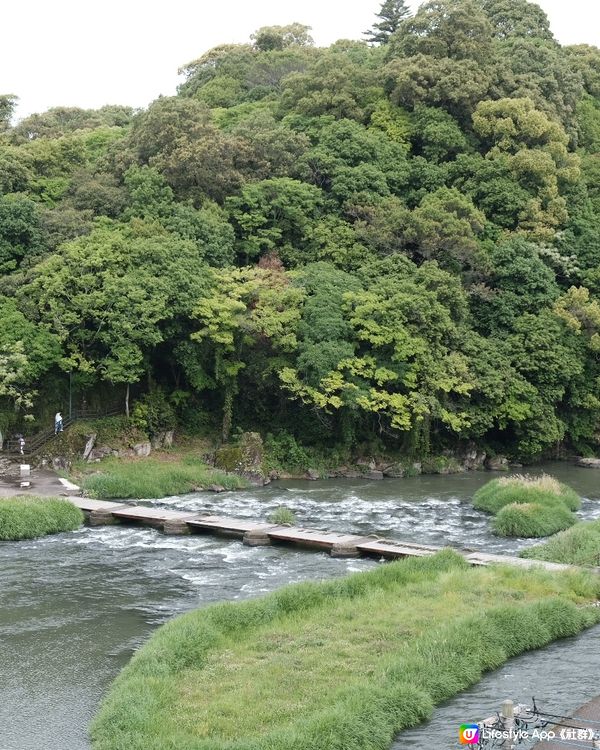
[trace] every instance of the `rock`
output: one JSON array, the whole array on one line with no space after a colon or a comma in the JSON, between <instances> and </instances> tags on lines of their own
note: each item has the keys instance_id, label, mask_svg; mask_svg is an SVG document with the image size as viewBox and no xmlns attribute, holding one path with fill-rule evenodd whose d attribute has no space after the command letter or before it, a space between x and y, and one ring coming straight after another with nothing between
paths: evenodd
<instances>
[{"instance_id":1,"label":"rock","mask_svg":"<svg viewBox=\"0 0 600 750\"><path fill-rule=\"evenodd\" d=\"M87 440L83 453L83 459L87 461L95 445L97 434L95 433L90 434L92 435L86 436Z\"/></svg>"},{"instance_id":2,"label":"rock","mask_svg":"<svg viewBox=\"0 0 600 750\"><path fill-rule=\"evenodd\" d=\"M364 474L364 478L371 480L383 480L384 476L383 472L376 470L370 470Z\"/></svg>"},{"instance_id":3,"label":"rock","mask_svg":"<svg viewBox=\"0 0 600 750\"><path fill-rule=\"evenodd\" d=\"M263 486L270 483L271 479L263 469L263 442L260 434L253 432L247 432L242 434L237 444L223 446L216 452L215 461L216 466L227 471L236 473L255 486Z\"/></svg>"},{"instance_id":4,"label":"rock","mask_svg":"<svg viewBox=\"0 0 600 750\"><path fill-rule=\"evenodd\" d=\"M490 471L509 471L509 463L507 458L499 455L499 456L488 457L485 461L485 468Z\"/></svg>"},{"instance_id":5,"label":"rock","mask_svg":"<svg viewBox=\"0 0 600 750\"><path fill-rule=\"evenodd\" d=\"M162 431L153 435L151 442L151 447L154 449L171 448L173 444L173 439L174 433L173 429L168 431Z\"/></svg>"},{"instance_id":6,"label":"rock","mask_svg":"<svg viewBox=\"0 0 600 750\"><path fill-rule=\"evenodd\" d=\"M420 462L412 462L411 475L416 476L422 474L422 463Z\"/></svg>"},{"instance_id":7,"label":"rock","mask_svg":"<svg viewBox=\"0 0 600 750\"><path fill-rule=\"evenodd\" d=\"M469 471L480 470L484 467L487 456L485 452L476 450L478 449L474 446L469 446L463 455L459 459L465 470Z\"/></svg>"},{"instance_id":8,"label":"rock","mask_svg":"<svg viewBox=\"0 0 600 750\"><path fill-rule=\"evenodd\" d=\"M55 471L66 471L70 470L72 463L68 458L64 457L52 457L52 466Z\"/></svg>"},{"instance_id":9,"label":"rock","mask_svg":"<svg viewBox=\"0 0 600 750\"><path fill-rule=\"evenodd\" d=\"M309 469L306 473L306 478L312 481L316 481L320 478L320 474L317 470L313 469Z\"/></svg>"},{"instance_id":10,"label":"rock","mask_svg":"<svg viewBox=\"0 0 600 750\"><path fill-rule=\"evenodd\" d=\"M600 469L600 458L584 458L582 457L577 460L577 465L582 467L596 469Z\"/></svg>"},{"instance_id":11,"label":"rock","mask_svg":"<svg viewBox=\"0 0 600 750\"><path fill-rule=\"evenodd\" d=\"M405 476L405 470L404 466L400 463L395 463L390 465L384 465L380 468L382 472L385 477L394 478L401 478Z\"/></svg>"},{"instance_id":12,"label":"rock","mask_svg":"<svg viewBox=\"0 0 600 750\"><path fill-rule=\"evenodd\" d=\"M140 457L146 457L150 455L152 446L150 442L143 442L141 443L135 444L132 448L135 456Z\"/></svg>"},{"instance_id":13,"label":"rock","mask_svg":"<svg viewBox=\"0 0 600 750\"><path fill-rule=\"evenodd\" d=\"M89 453L87 458L88 462L98 461L111 455L114 455L114 451L112 450L110 446L104 445L92 449Z\"/></svg>"},{"instance_id":14,"label":"rock","mask_svg":"<svg viewBox=\"0 0 600 750\"><path fill-rule=\"evenodd\" d=\"M210 491L219 493L222 492L226 491L226 489L224 486L216 484L211 484L208 488Z\"/></svg>"},{"instance_id":15,"label":"rock","mask_svg":"<svg viewBox=\"0 0 600 750\"><path fill-rule=\"evenodd\" d=\"M371 458L359 458L355 461L355 465L368 468L370 470L376 470L377 465L375 460Z\"/></svg>"}]
</instances>

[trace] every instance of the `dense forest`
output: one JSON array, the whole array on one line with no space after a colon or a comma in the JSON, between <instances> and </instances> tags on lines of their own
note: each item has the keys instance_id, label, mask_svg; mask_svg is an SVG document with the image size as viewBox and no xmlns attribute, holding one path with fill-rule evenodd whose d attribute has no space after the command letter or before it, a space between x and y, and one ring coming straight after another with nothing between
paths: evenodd
<instances>
[{"instance_id":1,"label":"dense forest","mask_svg":"<svg viewBox=\"0 0 600 750\"><path fill-rule=\"evenodd\" d=\"M379 445L419 456L472 442L527 459L559 451L597 452L600 441L600 49L585 45L559 45L541 8L524 0L429 0L412 17L402 0L385 0L364 40L341 40L324 49L314 46L309 28L300 24L259 29L247 43L217 46L182 68L183 80L176 96L159 98L142 112L116 105L94 110L58 107L13 123L16 95L0 96L0 431L38 428L57 407L66 409L70 385L77 403L132 399L132 415L153 430L176 421L184 430L228 435L250 428L302 445Z\"/></svg>"}]
</instances>

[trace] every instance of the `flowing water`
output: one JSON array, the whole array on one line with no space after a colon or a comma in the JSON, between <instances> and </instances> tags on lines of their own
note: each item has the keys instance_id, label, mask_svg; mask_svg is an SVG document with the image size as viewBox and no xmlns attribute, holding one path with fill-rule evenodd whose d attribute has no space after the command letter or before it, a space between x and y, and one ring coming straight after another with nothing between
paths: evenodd
<instances>
[{"instance_id":1,"label":"flowing water","mask_svg":"<svg viewBox=\"0 0 600 750\"><path fill-rule=\"evenodd\" d=\"M368 560L334 560L323 554L283 548L247 548L237 541L203 536L165 537L151 529L128 527L89 528L36 541L0 544L0 750L87 750L87 727L112 679L157 626L178 613L217 601L253 597L287 583L326 578L372 567L378 563ZM283 504L296 512L298 524L427 543L514 553L528 542L497 539L489 533L489 517L472 509L469 500L476 489L491 477L481 472L446 477L432 476L377 482L350 480L275 483L260 490L214 495L202 493L153 502L171 507L207 511L240 517L265 518L275 508ZM439 710L430 724L401 736L394 748L454 748L458 724L492 715L505 696L526 702L532 694L561 714L594 696L594 679L600 667L600 628L515 660ZM600 518L600 472L558 464L542 467L572 486L585 497L581 518Z\"/></svg>"}]
</instances>

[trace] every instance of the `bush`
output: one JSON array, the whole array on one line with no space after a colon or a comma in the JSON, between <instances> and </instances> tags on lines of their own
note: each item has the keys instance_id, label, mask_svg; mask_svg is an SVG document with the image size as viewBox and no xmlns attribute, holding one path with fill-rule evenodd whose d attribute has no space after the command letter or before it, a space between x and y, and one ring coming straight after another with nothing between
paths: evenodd
<instances>
[{"instance_id":1,"label":"bush","mask_svg":"<svg viewBox=\"0 0 600 750\"><path fill-rule=\"evenodd\" d=\"M257 600L213 605L182 616L162 626L118 677L91 728L93 750L211 749L292 750L323 748L350 750L388 750L397 732L428 719L434 706L478 682L484 671L496 668L512 656L576 633L600 620L600 609L578 606L595 600L600 592L598 578L580 571L555 574L539 569L523 570L513 567L470 568L456 553L445 551L429 558L399 561L339 580L292 585Z\"/></svg>"},{"instance_id":2,"label":"bush","mask_svg":"<svg viewBox=\"0 0 600 750\"><path fill-rule=\"evenodd\" d=\"M528 538L549 536L572 526L576 520L575 516L570 510L560 503L552 505L544 505L537 503L512 503L503 507L495 517L493 525L494 531L501 536Z\"/></svg>"},{"instance_id":3,"label":"bush","mask_svg":"<svg viewBox=\"0 0 600 750\"><path fill-rule=\"evenodd\" d=\"M523 557L554 562L584 566L600 566L600 520L585 522L581 522L569 529L558 534L543 544L537 545L522 551L521 556Z\"/></svg>"},{"instance_id":4,"label":"bush","mask_svg":"<svg viewBox=\"0 0 600 750\"><path fill-rule=\"evenodd\" d=\"M293 436L286 432L281 432L275 436L271 434L268 434L265 441L265 462L268 468L283 471L305 471L311 466L313 462L309 453L296 440Z\"/></svg>"},{"instance_id":5,"label":"bush","mask_svg":"<svg viewBox=\"0 0 600 750\"><path fill-rule=\"evenodd\" d=\"M292 510L284 506L280 506L271 513L268 518L269 521L275 524L282 525L294 525L296 522L296 516Z\"/></svg>"},{"instance_id":6,"label":"bush","mask_svg":"<svg viewBox=\"0 0 600 750\"><path fill-rule=\"evenodd\" d=\"M67 500L26 496L5 500L0 500L0 541L11 541L34 538L56 533L75 530L82 525L84 518L82 511Z\"/></svg>"}]
</instances>

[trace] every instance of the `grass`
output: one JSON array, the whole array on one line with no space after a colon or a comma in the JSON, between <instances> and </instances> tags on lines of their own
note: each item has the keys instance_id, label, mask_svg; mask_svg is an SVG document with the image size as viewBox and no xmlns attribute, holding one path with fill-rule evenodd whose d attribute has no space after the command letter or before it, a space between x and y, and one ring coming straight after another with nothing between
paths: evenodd
<instances>
[{"instance_id":1,"label":"grass","mask_svg":"<svg viewBox=\"0 0 600 750\"><path fill-rule=\"evenodd\" d=\"M284 506L280 506L273 511L268 517L269 521L275 524L282 525L294 525L296 522L296 517L294 512L290 509Z\"/></svg>"},{"instance_id":2,"label":"grass","mask_svg":"<svg viewBox=\"0 0 600 750\"><path fill-rule=\"evenodd\" d=\"M13 541L40 537L56 533L75 530L82 525L84 518L82 511L67 500L29 496L18 496L12 499L0 500L0 541Z\"/></svg>"},{"instance_id":3,"label":"grass","mask_svg":"<svg viewBox=\"0 0 600 750\"><path fill-rule=\"evenodd\" d=\"M581 499L571 488L544 474L536 477L517 475L493 479L475 493L473 500L474 507L495 515L493 527L496 533L503 536L526 537L539 537L548 536L571 526L577 521L573 512L581 506Z\"/></svg>"},{"instance_id":4,"label":"grass","mask_svg":"<svg viewBox=\"0 0 600 750\"><path fill-rule=\"evenodd\" d=\"M117 678L91 728L93 750L374 750L387 750L397 732L430 718L434 706L476 683L485 671L495 669L512 656L574 634L600 620L600 609L584 605L596 600L600 592L600 579L582 570L557 574L539 569L523 570L514 567L470 568L455 552L445 551L430 558L399 561L339 580L289 586L265 597L241 603L222 603L184 615L162 626Z\"/></svg>"},{"instance_id":5,"label":"grass","mask_svg":"<svg viewBox=\"0 0 600 750\"><path fill-rule=\"evenodd\" d=\"M101 467L90 474L84 474L80 481L86 494L99 498L129 499L152 498L160 498L172 495L183 494L214 485L220 485L226 489L239 489L247 487L247 482L240 477L212 469L194 456L183 456L173 460L164 460L160 458L122 459L110 458L103 461Z\"/></svg>"},{"instance_id":6,"label":"grass","mask_svg":"<svg viewBox=\"0 0 600 750\"><path fill-rule=\"evenodd\" d=\"M569 529L558 534L546 542L527 549L521 552L521 556L524 557L561 563L585 566L600 566L600 520L581 522Z\"/></svg>"},{"instance_id":7,"label":"grass","mask_svg":"<svg viewBox=\"0 0 600 750\"><path fill-rule=\"evenodd\" d=\"M499 535L507 537L536 538L550 536L575 524L576 518L568 508L559 502L552 505L545 505L537 503L512 503L503 507L496 516L493 523L494 532Z\"/></svg>"}]
</instances>

